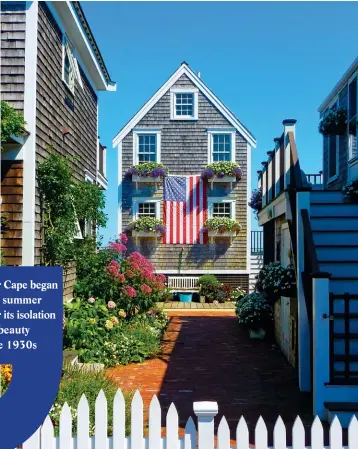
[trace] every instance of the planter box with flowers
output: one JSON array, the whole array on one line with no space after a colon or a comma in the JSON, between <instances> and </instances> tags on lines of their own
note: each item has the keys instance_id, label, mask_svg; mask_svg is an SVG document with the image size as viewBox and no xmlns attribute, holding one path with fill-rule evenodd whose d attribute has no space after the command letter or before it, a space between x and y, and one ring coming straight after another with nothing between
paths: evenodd
<instances>
[{"instance_id":1,"label":"planter box with flowers","mask_svg":"<svg viewBox=\"0 0 358 449\"><path fill-rule=\"evenodd\" d=\"M221 217L214 217L209 219L205 222L204 226L201 230L202 233L207 232L209 239L226 237L227 238L233 239L241 229L241 225L236 221L229 218Z\"/></svg>"},{"instance_id":2,"label":"planter box with flowers","mask_svg":"<svg viewBox=\"0 0 358 449\"><path fill-rule=\"evenodd\" d=\"M279 262L272 262L263 266L257 277L256 290L264 295L269 301L273 301L282 296L287 297L292 297L296 296L296 281L294 268L290 265L284 268Z\"/></svg>"},{"instance_id":3,"label":"planter box with flowers","mask_svg":"<svg viewBox=\"0 0 358 449\"><path fill-rule=\"evenodd\" d=\"M136 165L129 168L125 174L125 177L132 177L132 181L136 183L153 183L158 184L163 178L167 176L168 170L163 164L154 162L147 162L140 164Z\"/></svg>"},{"instance_id":4,"label":"planter box with flowers","mask_svg":"<svg viewBox=\"0 0 358 449\"><path fill-rule=\"evenodd\" d=\"M238 164L234 162L215 162L206 166L206 167L201 174L201 179L208 180L211 184L216 183L230 183L232 187L232 182L237 182L241 179L242 175L242 170Z\"/></svg>"},{"instance_id":5,"label":"planter box with flowers","mask_svg":"<svg viewBox=\"0 0 358 449\"><path fill-rule=\"evenodd\" d=\"M336 111L332 110L327 113L321 120L319 124L319 132L323 135L344 135L347 131L347 111L344 109L337 109Z\"/></svg>"},{"instance_id":6,"label":"planter box with flowers","mask_svg":"<svg viewBox=\"0 0 358 449\"><path fill-rule=\"evenodd\" d=\"M132 237L139 238L161 238L165 234L166 230L165 226L161 220L151 217L143 217L138 219L133 222L127 227L126 232L131 232Z\"/></svg>"}]
</instances>

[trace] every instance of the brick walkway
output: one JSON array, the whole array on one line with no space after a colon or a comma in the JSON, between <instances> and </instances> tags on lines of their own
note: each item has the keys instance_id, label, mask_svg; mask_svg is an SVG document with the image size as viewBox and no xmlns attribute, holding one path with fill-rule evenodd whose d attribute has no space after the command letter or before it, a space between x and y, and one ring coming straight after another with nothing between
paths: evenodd
<instances>
[{"instance_id":1,"label":"brick walkway","mask_svg":"<svg viewBox=\"0 0 358 449\"><path fill-rule=\"evenodd\" d=\"M247 333L238 326L234 311L175 311L168 312L171 317L171 323L165 337L162 357L141 363L109 369L107 373L116 380L121 388L131 390L138 389L142 392L146 410L153 394L157 394L162 405L163 412L167 410L171 402L174 402L179 413L180 425L184 426L187 418L193 414L192 405L194 401L206 400L217 401L219 405L219 414L215 421L217 426L222 415L226 415L231 431L231 438L235 438L235 429L240 416L244 415L250 430L250 439L253 443L253 432L256 421L261 414L268 426L270 445L272 442L271 433L276 417L280 414L288 428L299 413L306 425L311 423L310 409L310 398L299 392L295 372L278 348L271 340L255 341L249 339ZM288 430L288 444L291 444L291 436ZM163 413L163 427L165 424L165 413Z\"/></svg>"}]
</instances>

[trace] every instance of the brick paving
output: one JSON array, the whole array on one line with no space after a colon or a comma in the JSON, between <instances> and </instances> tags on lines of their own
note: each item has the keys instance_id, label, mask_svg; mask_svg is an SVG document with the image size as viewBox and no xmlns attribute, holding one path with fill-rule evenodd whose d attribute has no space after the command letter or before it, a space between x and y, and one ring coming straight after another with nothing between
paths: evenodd
<instances>
[{"instance_id":1,"label":"brick paving","mask_svg":"<svg viewBox=\"0 0 358 449\"><path fill-rule=\"evenodd\" d=\"M297 385L296 373L279 349L269 337L263 341L250 340L246 332L239 327L233 311L227 310L198 310L178 311L174 310L168 312L171 322L163 342L163 352L161 356L143 363L117 367L108 370L108 375L115 379L121 388L129 390L140 389L143 398L146 414L152 396L156 393L161 403L163 412L163 426L165 426L165 413L171 402L175 403L179 414L180 426L184 427L189 416L193 416L192 405L194 401L210 400L219 402L219 414L216 419L216 426L223 414L227 418L231 431L231 438L235 438L235 429L240 416L244 415L250 430L250 441L254 442L253 433L257 419L262 415L268 427L269 435L269 444L272 444L272 430L276 417L280 414L289 429L298 413L307 427L312 422L310 397L300 392ZM288 429L288 446L291 444L291 435Z\"/></svg>"}]
</instances>

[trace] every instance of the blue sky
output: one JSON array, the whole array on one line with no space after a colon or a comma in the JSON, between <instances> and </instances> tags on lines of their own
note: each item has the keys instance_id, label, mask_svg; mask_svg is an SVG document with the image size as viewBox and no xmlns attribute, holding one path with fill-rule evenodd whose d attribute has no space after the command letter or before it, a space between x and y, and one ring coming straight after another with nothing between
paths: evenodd
<instances>
[{"instance_id":1,"label":"blue sky","mask_svg":"<svg viewBox=\"0 0 358 449\"><path fill-rule=\"evenodd\" d=\"M99 133L102 143L108 146L107 170L109 182L107 201L108 227L103 232L105 242L117 234L117 153L111 146L112 139L117 132L138 110L178 67L184 59L196 72L200 71L203 80L254 134L258 142L257 148L253 150L252 169L253 187L256 187L256 172L266 158L266 151L273 149L273 138L282 134L282 119L297 118L297 145L302 168L309 174L321 170L322 150L321 136L317 133L318 119L317 108L357 55L358 29L358 2L131 2L82 2L84 10L113 80L117 81L117 93L100 93ZM254 219L253 226L258 226Z\"/></svg>"}]
</instances>

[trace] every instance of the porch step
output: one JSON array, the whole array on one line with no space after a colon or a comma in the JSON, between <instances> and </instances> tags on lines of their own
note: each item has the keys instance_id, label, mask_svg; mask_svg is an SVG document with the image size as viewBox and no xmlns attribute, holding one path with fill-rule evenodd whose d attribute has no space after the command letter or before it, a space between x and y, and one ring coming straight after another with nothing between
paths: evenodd
<instances>
[{"instance_id":1,"label":"porch step","mask_svg":"<svg viewBox=\"0 0 358 449\"><path fill-rule=\"evenodd\" d=\"M358 277L354 276L351 277L345 276L342 277L332 276L329 284L330 292L336 294L342 294L346 292L348 292L351 294L358 294Z\"/></svg>"},{"instance_id":2,"label":"porch step","mask_svg":"<svg viewBox=\"0 0 358 449\"><path fill-rule=\"evenodd\" d=\"M358 417L358 402L325 402L324 405L327 411L327 417L330 424L336 415L338 419L339 419L340 423L343 428L348 428L348 427L353 416Z\"/></svg>"},{"instance_id":3,"label":"porch step","mask_svg":"<svg viewBox=\"0 0 358 449\"><path fill-rule=\"evenodd\" d=\"M345 276L354 275L358 273L358 261L350 261L344 260L336 261L329 260L325 261L319 261L320 270L324 272L332 273L332 276Z\"/></svg>"},{"instance_id":4,"label":"porch step","mask_svg":"<svg viewBox=\"0 0 358 449\"><path fill-rule=\"evenodd\" d=\"M344 196L341 191L336 191L324 190L322 191L312 191L310 195L311 204L312 203L318 203L316 202L325 203L342 203L346 200Z\"/></svg>"},{"instance_id":5,"label":"porch step","mask_svg":"<svg viewBox=\"0 0 358 449\"><path fill-rule=\"evenodd\" d=\"M324 216L310 215L311 226L313 231L320 230L345 231L345 230L358 231L358 217L346 216Z\"/></svg>"},{"instance_id":6,"label":"porch step","mask_svg":"<svg viewBox=\"0 0 358 449\"><path fill-rule=\"evenodd\" d=\"M354 261L358 262L358 245L342 245L338 246L334 245L316 245L316 250L318 259L322 261L338 261L342 260L350 261L354 262Z\"/></svg>"},{"instance_id":7,"label":"porch step","mask_svg":"<svg viewBox=\"0 0 358 449\"><path fill-rule=\"evenodd\" d=\"M335 246L348 245L358 245L358 230L342 230L336 231L327 229L325 230L317 230L313 232L313 236L315 245L323 245L330 244Z\"/></svg>"},{"instance_id":8,"label":"porch step","mask_svg":"<svg viewBox=\"0 0 358 449\"><path fill-rule=\"evenodd\" d=\"M311 214L315 216L319 215L320 216L333 216L337 217L344 216L351 216L358 217L358 205L349 203L342 203L342 204L327 202L319 202L315 203L311 203Z\"/></svg>"}]
</instances>

